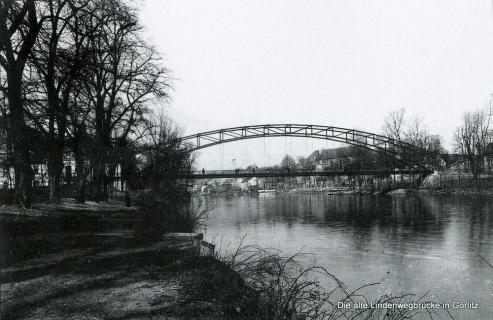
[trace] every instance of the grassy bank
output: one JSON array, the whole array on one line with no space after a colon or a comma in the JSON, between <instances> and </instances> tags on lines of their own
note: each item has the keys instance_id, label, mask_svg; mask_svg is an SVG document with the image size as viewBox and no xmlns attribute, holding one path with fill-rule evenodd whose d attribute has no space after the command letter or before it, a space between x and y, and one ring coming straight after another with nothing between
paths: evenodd
<instances>
[{"instance_id":1,"label":"grassy bank","mask_svg":"<svg viewBox=\"0 0 493 320\"><path fill-rule=\"evenodd\" d=\"M302 265L306 254L299 253L292 256L284 256L281 251L265 249L255 246L240 246L237 250L224 256L213 258L223 266L219 271L206 265L202 268L195 284L189 287L200 291L192 291L192 297L211 296L221 301L222 311L226 319L285 319L289 320L314 319L357 319L432 319L438 316L442 319L450 318L448 312L417 308L375 308L370 305L386 304L426 303L427 296L417 297L412 294L393 295L386 294L370 299L362 292L376 291L380 284L376 283L366 284L358 288L350 289L333 274L321 267ZM229 285L215 287L223 281L222 274L233 274L233 280L224 279ZM342 308L343 304L350 307Z\"/></svg>"}]
</instances>

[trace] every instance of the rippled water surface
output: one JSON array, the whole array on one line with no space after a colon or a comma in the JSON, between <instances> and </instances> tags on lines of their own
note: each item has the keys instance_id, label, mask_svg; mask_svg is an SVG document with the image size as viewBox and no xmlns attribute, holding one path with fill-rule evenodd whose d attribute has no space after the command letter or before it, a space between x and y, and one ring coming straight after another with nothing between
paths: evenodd
<instances>
[{"instance_id":1,"label":"rippled water surface","mask_svg":"<svg viewBox=\"0 0 493 320\"><path fill-rule=\"evenodd\" d=\"M217 197L215 209L211 212L205 229L206 237L224 249L236 247L245 235L244 243L253 243L266 247L279 248L288 255L300 251L314 253L316 258L306 257L305 264L316 262L336 275L352 289L371 282L382 282L371 294L380 294L390 291L395 294L412 292L420 296L430 290L427 296L428 300L444 302L471 301L479 303L481 310L450 310L461 319L493 319L493 266L493 214L493 201L485 198L441 196L391 197L369 196L281 195Z\"/></svg>"}]
</instances>

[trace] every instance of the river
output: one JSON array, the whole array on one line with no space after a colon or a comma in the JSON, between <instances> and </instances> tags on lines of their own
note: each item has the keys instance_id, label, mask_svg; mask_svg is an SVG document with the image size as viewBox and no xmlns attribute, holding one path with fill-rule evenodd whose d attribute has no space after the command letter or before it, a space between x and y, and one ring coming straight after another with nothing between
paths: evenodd
<instances>
[{"instance_id":1,"label":"river","mask_svg":"<svg viewBox=\"0 0 493 320\"><path fill-rule=\"evenodd\" d=\"M223 197L214 197L215 207L210 213L204 230L206 239L215 243L219 250L231 250L242 241L246 244L253 244L282 250L286 255L301 251L314 254L303 258L307 265L315 263L326 268L352 289L374 281L382 284L371 288L370 296L391 292L396 295L403 293L413 293L419 296L427 293L425 300L448 303L456 301L477 303L481 309L451 309L451 313L460 319L493 319L493 222L493 200L479 197L439 196L428 195L404 197L360 196L308 194L264 194Z\"/></svg>"}]
</instances>

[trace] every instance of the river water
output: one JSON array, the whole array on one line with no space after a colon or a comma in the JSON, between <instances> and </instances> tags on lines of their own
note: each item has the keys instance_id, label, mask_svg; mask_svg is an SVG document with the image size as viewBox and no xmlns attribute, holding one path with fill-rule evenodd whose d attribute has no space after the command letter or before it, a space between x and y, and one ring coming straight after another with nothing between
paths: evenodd
<instances>
[{"instance_id":1,"label":"river water","mask_svg":"<svg viewBox=\"0 0 493 320\"><path fill-rule=\"evenodd\" d=\"M391 292L396 295L404 293L427 294L425 300L452 304L454 301L479 303L480 309L450 309L457 319L493 319L493 266L493 213L493 200L479 197L437 196L426 195L407 197L398 197L297 194L261 194L213 198L216 206L210 214L204 231L207 240L214 242L220 250L231 250L242 241L246 244L253 244L282 250L286 255L301 251L314 254L302 258L307 265L315 263L326 268L351 288L374 282L382 283L371 289L370 296Z\"/></svg>"}]
</instances>

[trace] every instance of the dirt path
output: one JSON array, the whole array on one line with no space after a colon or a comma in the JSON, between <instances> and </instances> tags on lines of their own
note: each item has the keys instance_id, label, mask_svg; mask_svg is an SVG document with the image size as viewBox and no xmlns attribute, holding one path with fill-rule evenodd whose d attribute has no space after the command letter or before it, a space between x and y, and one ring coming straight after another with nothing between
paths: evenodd
<instances>
[{"instance_id":1,"label":"dirt path","mask_svg":"<svg viewBox=\"0 0 493 320\"><path fill-rule=\"evenodd\" d=\"M11 277L11 281L2 276L1 293L1 319L191 319L218 318L219 308L213 307L213 303L194 298L190 301L188 293L195 291L192 284L201 282L193 279L201 276L205 260L207 265L220 263L210 257L199 257L194 249L183 249L183 242L178 249L177 242L166 241L151 246L126 250L107 251L98 253L80 252L67 258L50 259L52 264L45 265L42 258L26 261L19 269L23 276ZM25 269L39 267L41 262L46 271L41 273L25 272ZM15 274L16 267L10 267L10 274Z\"/></svg>"}]
</instances>

